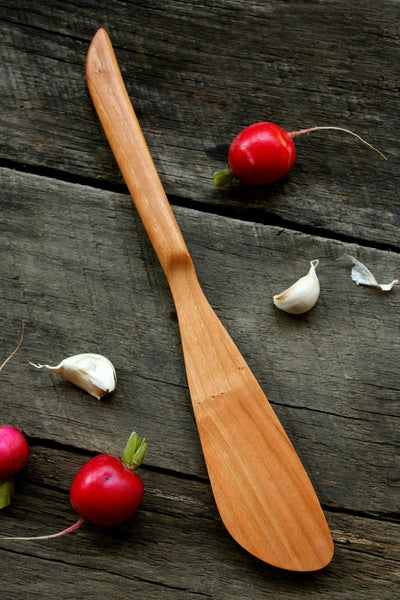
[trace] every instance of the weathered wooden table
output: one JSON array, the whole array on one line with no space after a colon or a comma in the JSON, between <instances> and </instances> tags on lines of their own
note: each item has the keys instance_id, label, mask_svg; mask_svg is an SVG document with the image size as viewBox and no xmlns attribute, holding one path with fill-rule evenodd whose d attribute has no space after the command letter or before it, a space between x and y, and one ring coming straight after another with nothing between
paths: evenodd
<instances>
[{"instance_id":1,"label":"weathered wooden table","mask_svg":"<svg viewBox=\"0 0 400 600\"><path fill-rule=\"evenodd\" d=\"M16 479L16 495L11 506L0 512L0 535L32 535L56 532L77 519L67 496L73 475L88 457L103 451L119 454L132 429L147 437L150 447L140 471L146 492L139 511L121 526L108 529L88 525L67 537L46 541L0 541L0 600L116 598L208 599L391 599L397 597L399 553L398 488L399 286L387 293L352 282L350 254L365 263L381 283L399 277L399 54L398 50L399 2L392 0L317 1L106 1L38 2L2 0L0 7L1 93L0 97L1 309L1 363L17 344L22 319L26 327L22 347L1 372L0 421L23 429L32 448L29 463ZM274 569L243 551L226 532L214 505L191 408L174 308L166 281L124 185L93 108L85 82L85 54L97 28L105 27L110 34L129 92L207 297L250 365L293 442L313 482L333 534L336 552L330 565L320 572L300 574ZM284 180L262 189L236 184L223 190L212 187L212 173L226 164L227 146L241 128L258 120L271 120L290 130L318 124L348 127L385 152L386 161L349 135L323 131L298 138L296 166ZM114 393L100 402L57 376L30 367L28 361L55 364L70 354L96 351L113 360L119 383ZM297 319L275 309L271 298L308 271L310 260L319 258L320 300L312 311Z\"/></svg>"}]
</instances>

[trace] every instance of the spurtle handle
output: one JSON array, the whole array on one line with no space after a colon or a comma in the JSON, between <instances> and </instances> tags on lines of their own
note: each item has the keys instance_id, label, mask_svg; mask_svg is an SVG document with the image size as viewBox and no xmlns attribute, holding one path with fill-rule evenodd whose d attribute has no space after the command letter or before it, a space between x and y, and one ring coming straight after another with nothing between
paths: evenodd
<instances>
[{"instance_id":1,"label":"spurtle handle","mask_svg":"<svg viewBox=\"0 0 400 600\"><path fill-rule=\"evenodd\" d=\"M101 28L96 33L88 50L86 64L86 75L90 93L99 118L121 172L168 280L175 264L183 262L187 264L191 261L186 245L167 198L124 84L111 42L106 31Z\"/></svg>"}]
</instances>

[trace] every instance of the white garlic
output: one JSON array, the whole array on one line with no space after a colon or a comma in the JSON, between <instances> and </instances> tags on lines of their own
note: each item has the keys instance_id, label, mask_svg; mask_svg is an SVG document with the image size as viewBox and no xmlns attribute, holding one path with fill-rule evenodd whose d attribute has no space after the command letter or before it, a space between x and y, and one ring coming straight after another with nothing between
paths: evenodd
<instances>
[{"instance_id":1,"label":"white garlic","mask_svg":"<svg viewBox=\"0 0 400 600\"><path fill-rule=\"evenodd\" d=\"M116 374L113 364L105 357L99 354L87 353L72 356L65 359L57 366L53 366L30 363L33 366L40 369L45 368L53 373L58 374L98 399L111 392L116 388Z\"/></svg>"},{"instance_id":2,"label":"white garlic","mask_svg":"<svg viewBox=\"0 0 400 600\"><path fill-rule=\"evenodd\" d=\"M319 297L320 291L320 286L318 278L316 274L316 268L320 261L316 259L310 262L311 266L309 272L280 294L273 296L273 303L281 310L293 314L301 314L310 310L316 303Z\"/></svg>"},{"instance_id":3,"label":"white garlic","mask_svg":"<svg viewBox=\"0 0 400 600\"><path fill-rule=\"evenodd\" d=\"M352 280L358 285L364 285L379 288L384 291L390 291L398 282L397 278L390 283L386 284L379 284L369 269L362 263L357 259L352 256L347 255L352 261L354 266L352 267L351 276Z\"/></svg>"}]
</instances>

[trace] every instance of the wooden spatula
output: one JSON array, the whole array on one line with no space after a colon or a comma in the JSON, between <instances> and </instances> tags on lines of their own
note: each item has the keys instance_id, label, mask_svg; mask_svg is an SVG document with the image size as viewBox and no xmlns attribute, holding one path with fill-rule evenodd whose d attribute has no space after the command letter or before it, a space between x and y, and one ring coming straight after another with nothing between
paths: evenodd
<instances>
[{"instance_id":1,"label":"wooden spatula","mask_svg":"<svg viewBox=\"0 0 400 600\"><path fill-rule=\"evenodd\" d=\"M215 500L225 526L236 541L249 552L266 562L284 569L299 571L312 571L324 567L333 557L333 544L329 529L313 487L290 441L250 369L208 302L199 284L191 258L159 178L124 84L109 37L104 29L99 29L93 38L87 54L86 73L89 89L98 115L122 174L169 283L177 313L192 404Z\"/></svg>"}]
</instances>

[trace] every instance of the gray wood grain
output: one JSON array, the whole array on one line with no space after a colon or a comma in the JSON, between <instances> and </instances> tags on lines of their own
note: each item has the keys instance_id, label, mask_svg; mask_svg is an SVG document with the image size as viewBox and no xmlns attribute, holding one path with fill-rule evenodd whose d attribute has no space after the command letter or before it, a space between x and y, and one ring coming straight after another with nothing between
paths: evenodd
<instances>
[{"instance_id":1,"label":"gray wood grain","mask_svg":"<svg viewBox=\"0 0 400 600\"><path fill-rule=\"evenodd\" d=\"M398 581L398 547L395 542L399 534L399 525L356 516L332 513L328 517L336 545L335 557L326 570L311 574L296 574L277 570L255 559L238 547L220 523L207 483L155 472L144 468L141 472L145 485L146 493L141 507L134 517L118 527L102 529L87 525L68 537L45 542L41 541L28 542L0 541L1 553L8 566L2 575L2 599L11 600L17 588L15 581L24 573L23 586L25 597L50 600L62 590L63 597L95 598L100 589L106 597L130 598L136 593L152 598L189 599L201 597L227 600L251 597L255 599L274 598L285 600L294 597L310 599L323 595L328 600L335 600L339 591L344 599L364 600L367 592L385 600L392 600ZM2 531L13 534L57 531L77 519L69 504L67 481L81 464L85 457L37 446L34 450L28 475L18 486L19 497L2 520Z\"/></svg>"},{"instance_id":2,"label":"gray wood grain","mask_svg":"<svg viewBox=\"0 0 400 600\"><path fill-rule=\"evenodd\" d=\"M257 220L293 225L319 233L378 243L383 247L398 248L399 107L398 102L399 54L397 40L399 21L396 1L370 2L245 2L233 1L194 3L171 1L153 2L97 2L95 12L92 2L50 2L41 7L23 0L4 0L0 7L0 61L4 65L0 101L0 157L38 169L49 168L71 175L117 183L122 181L88 97L84 74L85 55L91 38L100 25L108 28L132 99L168 193L186 204L188 200ZM227 190L216 190L212 184L212 173L226 164L228 144L244 126L259 120L273 120L290 131L313 125L344 126L360 134L387 154L387 162L346 133L321 132L297 139L298 159L292 172L283 182L261 189L234 186Z\"/></svg>"},{"instance_id":3,"label":"gray wood grain","mask_svg":"<svg viewBox=\"0 0 400 600\"><path fill-rule=\"evenodd\" d=\"M10 348L18 335L20 319L26 321L24 347L2 375L3 386L18 383L22 392L13 402L3 405L3 419L12 418L16 412L28 435L89 449L117 451L133 427L145 432L151 441L148 459L154 465L204 477L205 472L190 405L174 308L163 274L128 195L118 194L2 169L2 188L9 190L2 214L2 325ZM190 209L176 208L176 214L193 257L205 293L246 358L293 439L320 492L323 504L377 514L396 511L394 451L398 432L394 424L398 408L398 288L386 293L356 285L350 278L351 262L345 257L349 253L364 261L381 281L391 281L400 270L398 255L281 229L205 214ZM101 352L116 364L119 387L106 402L97 402L54 375L31 368L26 361L57 364L63 357L85 351ZM318 270L322 290L319 302L311 313L297 319L275 309L271 298L308 271L310 259L320 259Z\"/></svg>"},{"instance_id":4,"label":"gray wood grain","mask_svg":"<svg viewBox=\"0 0 400 600\"><path fill-rule=\"evenodd\" d=\"M140 471L147 491L138 513L124 524L111 530L87 526L69 537L47 542L0 542L1 599L112 598L214 599L219 600L278 598L363 600L367 597L393 600L399 583L398 564L400 552L398 487L399 395L399 285L389 293L357 285L351 279L351 254L366 264L381 283L400 277L399 224L398 1L270 2L233 0L195 3L178 0L33 2L3 0L0 4L0 294L1 363L18 343L22 319L26 328L22 347L0 374L0 423L11 423L25 431L32 449L29 464L17 478L14 504L0 512L0 536L52 533L76 520L68 498L69 485L77 469L89 456L104 451L119 454L133 428L149 439L149 449ZM85 55L91 38L100 25L109 31L127 86L207 297L253 370L306 467L323 506L335 543L335 557L327 568L311 575L274 570L243 551L226 532L214 504L191 407L175 311L167 283L125 188L90 101L84 74ZM228 143L243 126L260 119L273 120L289 130L316 124L348 126L385 152L386 161L348 135L324 132L297 139L297 162L286 180L262 189L238 185L218 191L211 184L212 172L225 164ZM56 375L34 369L28 361L55 364L68 355L87 351L104 353L117 367L117 391L99 402ZM321 296L312 312L293 318L274 308L271 298L307 272L310 260L318 258Z\"/></svg>"}]
</instances>

